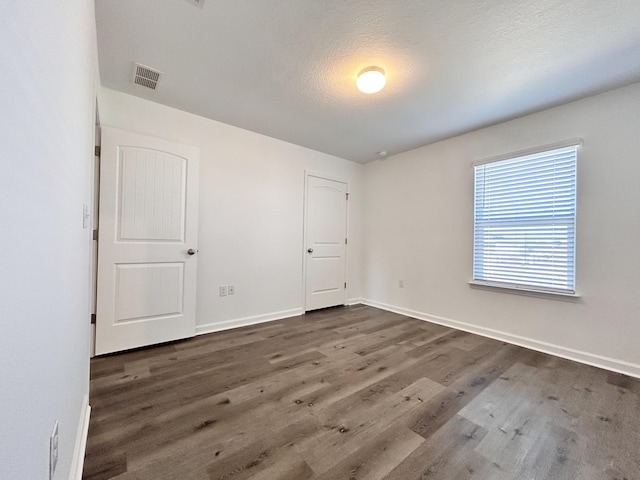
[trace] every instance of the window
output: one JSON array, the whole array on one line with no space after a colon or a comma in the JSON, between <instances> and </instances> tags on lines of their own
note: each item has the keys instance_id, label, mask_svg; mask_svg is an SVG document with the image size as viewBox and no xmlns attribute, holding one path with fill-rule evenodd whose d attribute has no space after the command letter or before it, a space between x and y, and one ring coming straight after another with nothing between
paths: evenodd
<instances>
[{"instance_id":1,"label":"window","mask_svg":"<svg viewBox=\"0 0 640 480\"><path fill-rule=\"evenodd\" d=\"M474 256L473 265L473 283L511 288L569 294L575 294L575 223L576 201L576 166L577 146L575 145L475 166Z\"/></svg>"}]
</instances>

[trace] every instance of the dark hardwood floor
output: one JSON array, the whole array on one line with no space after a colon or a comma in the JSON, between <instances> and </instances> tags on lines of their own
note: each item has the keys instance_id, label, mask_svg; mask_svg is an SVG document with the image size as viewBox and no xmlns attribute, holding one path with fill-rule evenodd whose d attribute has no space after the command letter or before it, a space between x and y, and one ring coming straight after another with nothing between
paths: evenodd
<instances>
[{"instance_id":1,"label":"dark hardwood floor","mask_svg":"<svg viewBox=\"0 0 640 480\"><path fill-rule=\"evenodd\" d=\"M330 309L280 321L203 336L194 339L92 360L91 367L91 419L84 473L84 479L153 480L317 480L520 479L640 480L640 380L609 372L471 334L363 306Z\"/></svg>"}]
</instances>

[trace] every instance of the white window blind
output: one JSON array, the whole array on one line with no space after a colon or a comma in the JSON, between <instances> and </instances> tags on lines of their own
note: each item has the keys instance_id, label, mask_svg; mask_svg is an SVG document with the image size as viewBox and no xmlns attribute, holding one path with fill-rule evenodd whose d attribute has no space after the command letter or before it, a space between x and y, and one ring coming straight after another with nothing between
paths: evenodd
<instances>
[{"instance_id":1,"label":"white window blind","mask_svg":"<svg viewBox=\"0 0 640 480\"><path fill-rule=\"evenodd\" d=\"M474 282L510 287L566 293L575 293L575 223L576 201L576 167L577 145L475 166L474 260L473 267Z\"/></svg>"}]
</instances>

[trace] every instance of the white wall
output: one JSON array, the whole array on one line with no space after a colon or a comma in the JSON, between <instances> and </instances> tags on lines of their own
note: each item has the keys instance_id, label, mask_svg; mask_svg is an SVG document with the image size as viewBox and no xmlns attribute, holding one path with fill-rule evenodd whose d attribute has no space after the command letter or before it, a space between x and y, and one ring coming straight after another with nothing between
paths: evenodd
<instances>
[{"instance_id":1,"label":"white wall","mask_svg":"<svg viewBox=\"0 0 640 480\"><path fill-rule=\"evenodd\" d=\"M640 159L640 83L631 86L494 126L369 164L365 168L366 197L363 234L366 239L363 260L365 267L364 297L371 303L414 315L435 320L640 376ZM577 245L577 289L581 297L577 302L548 297L537 297L469 287L472 274L473 205L473 162L498 155L570 139L577 137L585 139L578 158ZM405 279L405 289L398 288L398 279Z\"/></svg>"},{"instance_id":2,"label":"white wall","mask_svg":"<svg viewBox=\"0 0 640 480\"><path fill-rule=\"evenodd\" d=\"M77 438L88 396L89 374L89 270L91 234L82 228L82 202L91 205L91 182L95 93L96 41L93 2L82 0L55 2L40 0L9 0L0 3L0 365L0 478L4 480L48 479L49 438L55 421L59 421L59 458L55 479L69 479Z\"/></svg>"},{"instance_id":3,"label":"white wall","mask_svg":"<svg viewBox=\"0 0 640 480\"><path fill-rule=\"evenodd\" d=\"M302 310L304 169L343 178L348 181L350 191L349 212L348 298L360 298L361 251L360 234L362 191L362 165L345 160L108 89L102 89L99 96L101 124L167 139L200 147L200 188L197 317L198 331L205 332L245 323L298 314ZM235 285L235 296L218 297L218 285Z\"/></svg>"}]
</instances>

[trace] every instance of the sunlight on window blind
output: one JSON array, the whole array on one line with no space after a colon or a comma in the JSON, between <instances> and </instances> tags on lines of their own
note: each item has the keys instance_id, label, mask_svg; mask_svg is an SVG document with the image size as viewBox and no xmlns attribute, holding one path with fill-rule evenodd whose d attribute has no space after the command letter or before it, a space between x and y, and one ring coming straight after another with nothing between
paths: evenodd
<instances>
[{"instance_id":1,"label":"sunlight on window blind","mask_svg":"<svg viewBox=\"0 0 640 480\"><path fill-rule=\"evenodd\" d=\"M502 284L533 289L573 293L575 289L575 240L576 166L577 146L572 146L475 166L474 260L473 267L473 281Z\"/></svg>"}]
</instances>

